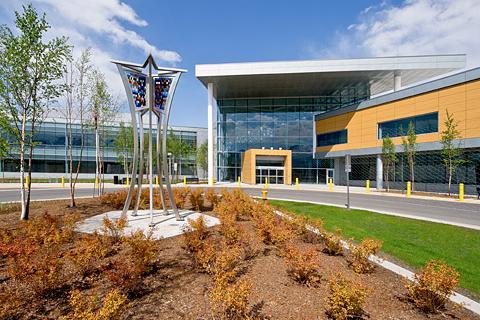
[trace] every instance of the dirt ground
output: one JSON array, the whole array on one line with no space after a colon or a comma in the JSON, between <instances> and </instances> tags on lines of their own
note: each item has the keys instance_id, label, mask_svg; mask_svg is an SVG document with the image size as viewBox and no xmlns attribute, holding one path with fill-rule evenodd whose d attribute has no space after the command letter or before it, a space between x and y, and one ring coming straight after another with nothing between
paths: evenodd
<instances>
[{"instance_id":1,"label":"dirt ground","mask_svg":"<svg viewBox=\"0 0 480 320\"><path fill-rule=\"evenodd\" d=\"M318 251L322 279L318 285L310 287L296 283L288 276L286 264L277 247L258 243L260 253L253 259L241 262L241 277L248 279L253 283L253 289L249 301L252 315L259 319L328 319L325 313L325 300L328 294L328 279L340 272L347 278L357 282L368 288L369 292L365 306L366 318L373 319L480 319L480 317L452 303L448 304L446 311L433 315L422 313L407 301L403 278L379 267L372 274L360 275L356 274L348 267L347 256L330 256L321 252L324 245L305 243L300 239L296 239L297 244L302 247L315 247ZM212 284L211 277L197 269L190 254L181 246L181 236L158 241L160 252L155 270L144 279L142 292L130 298L128 303L120 319L217 319L212 311L209 295ZM77 208L68 208L68 201L37 202L32 205L31 218L46 212L53 215L78 214L80 219L114 209L100 203L99 199L79 199ZM56 319L68 312L68 289L59 295L47 298L32 300L17 312L17 319ZM83 289L88 292L106 292L112 288L112 284L103 275L99 275ZM18 224L19 211L6 213L4 209L0 214L0 228L16 228ZM6 260L0 260L0 286L5 280ZM248 232L254 235L252 221L242 221L241 223ZM69 287L78 287L79 283L69 283ZM218 234L218 227L214 227L213 234Z\"/></svg>"}]
</instances>

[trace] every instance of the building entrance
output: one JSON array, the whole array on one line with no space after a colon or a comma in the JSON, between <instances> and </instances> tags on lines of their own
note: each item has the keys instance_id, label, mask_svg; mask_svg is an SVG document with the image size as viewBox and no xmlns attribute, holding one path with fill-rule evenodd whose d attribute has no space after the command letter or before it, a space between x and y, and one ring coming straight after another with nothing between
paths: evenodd
<instances>
[{"instance_id":1,"label":"building entrance","mask_svg":"<svg viewBox=\"0 0 480 320\"><path fill-rule=\"evenodd\" d=\"M256 166L256 183L258 184L265 183L267 180L269 184L284 184L284 167L270 166Z\"/></svg>"}]
</instances>

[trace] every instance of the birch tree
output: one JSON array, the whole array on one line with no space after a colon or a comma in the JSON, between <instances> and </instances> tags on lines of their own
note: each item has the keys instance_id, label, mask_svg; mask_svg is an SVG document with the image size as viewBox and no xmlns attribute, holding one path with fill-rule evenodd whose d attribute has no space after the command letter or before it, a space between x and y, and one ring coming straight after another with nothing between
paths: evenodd
<instances>
[{"instance_id":1,"label":"birch tree","mask_svg":"<svg viewBox=\"0 0 480 320\"><path fill-rule=\"evenodd\" d=\"M90 88L88 79L92 70L91 59L91 48L84 49L79 57L75 62L71 59L68 60L65 75L65 83L66 87L65 96L65 106L62 110L66 121L69 170L70 207L75 207L75 189L79 174L83 157L85 141L87 102ZM76 161L74 161L73 128L75 127L80 130L80 144L78 152L75 153Z\"/></svg>"},{"instance_id":2,"label":"birch tree","mask_svg":"<svg viewBox=\"0 0 480 320\"><path fill-rule=\"evenodd\" d=\"M413 122L410 122L408 128L406 136L402 136L402 142L404 150L405 156L406 156L409 167L411 183L411 190L414 191L414 185L415 179L414 172L415 164L415 160L417 148L416 140L417 138Z\"/></svg>"},{"instance_id":3,"label":"birch tree","mask_svg":"<svg viewBox=\"0 0 480 320\"><path fill-rule=\"evenodd\" d=\"M36 144L34 140L35 133L39 125L56 99L63 94L64 87L60 82L63 76L65 63L71 52L65 37L56 37L46 42L45 35L50 26L46 20L45 14L39 15L31 4L23 7L23 12L15 12L15 25L17 29L16 33L6 26L0 26L0 112L12 125L9 135L18 143L20 171L21 219L27 220L29 215L32 162L33 149ZM25 180L26 175L29 179L27 184Z\"/></svg>"},{"instance_id":4,"label":"birch tree","mask_svg":"<svg viewBox=\"0 0 480 320\"><path fill-rule=\"evenodd\" d=\"M389 191L390 187L389 183L390 181L389 176L392 169L397 161L397 158L395 150L395 146L392 139L389 137L387 137L382 140L382 158L384 166L384 177L387 184L387 191Z\"/></svg>"},{"instance_id":5,"label":"birch tree","mask_svg":"<svg viewBox=\"0 0 480 320\"><path fill-rule=\"evenodd\" d=\"M456 171L457 167L465 162L461 157L461 148L460 146L462 137L458 129L458 122L454 119L452 114L450 114L447 109L446 112L447 117L444 123L445 129L442 131L441 136L442 152L441 152L444 165L445 166L448 178L448 194L451 195L451 191L452 177Z\"/></svg>"}]
</instances>

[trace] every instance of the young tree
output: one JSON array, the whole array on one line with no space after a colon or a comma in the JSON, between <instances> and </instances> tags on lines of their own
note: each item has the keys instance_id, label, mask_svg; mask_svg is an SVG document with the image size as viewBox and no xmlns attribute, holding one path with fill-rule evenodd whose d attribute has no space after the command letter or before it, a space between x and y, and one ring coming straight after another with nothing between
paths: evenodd
<instances>
[{"instance_id":1,"label":"young tree","mask_svg":"<svg viewBox=\"0 0 480 320\"><path fill-rule=\"evenodd\" d=\"M131 163L133 159L133 150L134 146L133 135L133 129L131 126L127 126L121 121L119 131L115 139L115 150L118 156L118 161L122 164L124 169L124 173L128 176L129 174Z\"/></svg>"},{"instance_id":2,"label":"young tree","mask_svg":"<svg viewBox=\"0 0 480 320\"><path fill-rule=\"evenodd\" d=\"M382 139L382 155L384 167L384 174L385 180L387 184L387 191L389 191L389 175L392 169L397 161L396 151L395 150L395 146L392 139L388 137Z\"/></svg>"},{"instance_id":3,"label":"young tree","mask_svg":"<svg viewBox=\"0 0 480 320\"><path fill-rule=\"evenodd\" d=\"M101 153L101 135L105 134L104 126L108 123L114 120L117 107L112 96L109 91L109 89L104 76L99 70L93 70L91 78L91 82L93 86L91 90L90 105L90 121L95 133L96 159L96 166L95 177L99 179L102 177L104 171L103 164L103 153ZM94 194L101 195L103 192L103 183L99 183L96 191L94 187Z\"/></svg>"},{"instance_id":4,"label":"young tree","mask_svg":"<svg viewBox=\"0 0 480 320\"><path fill-rule=\"evenodd\" d=\"M196 156L197 168L198 166L203 170L201 171L206 172L208 169L208 142L206 141L200 145L197 150Z\"/></svg>"},{"instance_id":5,"label":"young tree","mask_svg":"<svg viewBox=\"0 0 480 320\"><path fill-rule=\"evenodd\" d=\"M71 53L65 37L59 37L46 41L45 34L50 27L44 14L40 16L32 5L23 6L23 13L15 12L15 24L19 32L16 34L5 25L0 26L0 112L12 125L12 129L9 133L15 140L18 145L20 157L19 161L20 167L21 185L20 189L21 197L21 219L28 220L30 200L32 161L33 150L35 145L34 137L38 126L48 111L54 100L63 94L64 86L59 83L64 73L65 62ZM27 185L25 181L25 172L29 178Z\"/></svg>"},{"instance_id":6,"label":"young tree","mask_svg":"<svg viewBox=\"0 0 480 320\"><path fill-rule=\"evenodd\" d=\"M86 124L85 122L87 102L90 87L88 83L92 67L91 62L91 50L88 48L81 52L80 57L74 62L71 58L67 63L65 75L66 92L65 99L65 106L62 110L66 121L67 131L67 141L69 161L69 170L70 206L75 208L75 188L78 178L82 161L85 141L85 136ZM74 124L80 131L80 148L77 155L76 165L74 170L73 139L73 130Z\"/></svg>"},{"instance_id":7,"label":"young tree","mask_svg":"<svg viewBox=\"0 0 480 320\"><path fill-rule=\"evenodd\" d=\"M465 162L461 157L461 150L460 146L461 142L459 141L462 137L458 129L458 122L454 119L452 114L450 114L447 109L446 112L447 117L444 122L445 130L443 130L441 134L442 152L441 152L444 164L445 165L448 177L448 192L451 196L451 187L452 177L456 170L458 166Z\"/></svg>"},{"instance_id":8,"label":"young tree","mask_svg":"<svg viewBox=\"0 0 480 320\"><path fill-rule=\"evenodd\" d=\"M183 157L187 157L191 155L193 152L191 145L182 140L172 132L174 131L172 130L171 129L167 137L167 151L172 154L173 160L172 158L173 164L174 162L179 160ZM176 181L178 178L178 171L177 169L177 173L175 176ZM167 174L169 173L164 173Z\"/></svg>"},{"instance_id":9,"label":"young tree","mask_svg":"<svg viewBox=\"0 0 480 320\"><path fill-rule=\"evenodd\" d=\"M406 156L409 167L411 183L411 190L414 191L414 184L415 180L414 171L416 151L417 147L416 142L416 135L415 128L413 122L410 122L408 127L407 136L402 136L402 142L404 150L405 156Z\"/></svg>"}]
</instances>

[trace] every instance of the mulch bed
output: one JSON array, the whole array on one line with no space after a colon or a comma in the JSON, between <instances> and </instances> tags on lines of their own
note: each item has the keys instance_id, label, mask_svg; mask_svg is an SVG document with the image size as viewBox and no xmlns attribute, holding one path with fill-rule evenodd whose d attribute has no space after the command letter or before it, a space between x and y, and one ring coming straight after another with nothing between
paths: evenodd
<instances>
[{"instance_id":1,"label":"mulch bed","mask_svg":"<svg viewBox=\"0 0 480 320\"><path fill-rule=\"evenodd\" d=\"M288 276L286 264L277 247L259 243L260 254L251 260L241 262L242 276L253 282L253 289L249 301L254 315L260 319L327 319L325 312L325 300L328 294L327 280L338 272L370 289L365 306L366 318L375 319L480 319L480 317L452 303L448 304L446 311L434 315L422 313L407 300L403 278L380 267L376 268L372 274L360 275L356 274L348 267L347 256L330 256L321 252L323 245L306 243L296 238L296 243L301 247L315 247L319 251L321 280L318 285L309 287L297 283ZM209 299L209 294L212 284L211 277L197 269L189 253L181 246L181 236L157 241L160 248L159 261L155 271L144 279L142 292L130 299L121 317L123 319L215 319ZM78 208L69 208L66 200L34 203L31 212L31 218L47 212L52 215L79 214L80 219L115 209L101 204L99 199L78 199ZM68 312L68 290L57 296L29 301L17 314L17 319L54 319ZM104 277L100 275L84 289L88 292L106 292L112 288L112 284ZM16 228L18 225L19 211L0 214L0 228ZM254 234L254 229L251 221L240 221L248 232ZM6 261L0 260L0 280L6 267ZM218 236L218 226L212 229L213 236Z\"/></svg>"}]
</instances>

